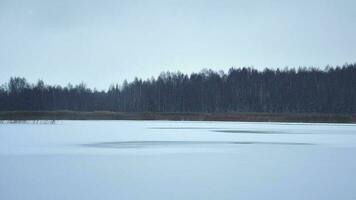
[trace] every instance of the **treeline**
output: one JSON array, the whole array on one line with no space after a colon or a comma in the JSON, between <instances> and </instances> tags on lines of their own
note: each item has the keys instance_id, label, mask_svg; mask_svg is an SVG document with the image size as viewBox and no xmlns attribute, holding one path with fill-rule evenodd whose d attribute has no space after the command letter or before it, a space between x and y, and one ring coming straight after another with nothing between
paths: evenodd
<instances>
[{"instance_id":1,"label":"treeline","mask_svg":"<svg viewBox=\"0 0 356 200\"><path fill-rule=\"evenodd\" d=\"M168 72L162 73L156 78L146 80L136 79L129 83L125 80L122 85L114 84L106 91L91 90L85 84L62 86L47 85L41 80L34 84L28 83L25 78L11 78L9 82L4 84L0 88L0 111L43 111L62 110L85 111L97 111L101 110L110 111L135 112L256 112L279 113L333 113L356 114L356 64L347 64L341 67L327 67L323 69L314 68L282 69L267 69L260 71L250 68L232 68L226 73L222 71L202 70L201 72L188 75L179 72L175 73Z\"/></svg>"}]
</instances>

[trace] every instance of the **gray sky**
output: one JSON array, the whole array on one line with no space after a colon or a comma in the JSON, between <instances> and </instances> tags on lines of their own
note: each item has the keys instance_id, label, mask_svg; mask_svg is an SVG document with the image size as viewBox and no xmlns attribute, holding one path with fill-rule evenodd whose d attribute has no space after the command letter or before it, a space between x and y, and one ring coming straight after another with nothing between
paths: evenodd
<instances>
[{"instance_id":1,"label":"gray sky","mask_svg":"<svg viewBox=\"0 0 356 200\"><path fill-rule=\"evenodd\" d=\"M88 86L105 89L112 83L117 82L121 83L124 79L132 80L135 76L146 78L157 75L162 71L180 71L188 73L206 68L226 70L231 67L252 66L258 69L266 67L285 67L339 65L356 62L356 0L313 0L299 1L277 0L236 0L232 1L216 0L154 0L148 1L129 0L125 1L115 0L0 0L0 83L7 82L10 76L23 76L32 82L42 78L46 83L66 85L69 81L75 84L84 81Z\"/></svg>"}]
</instances>

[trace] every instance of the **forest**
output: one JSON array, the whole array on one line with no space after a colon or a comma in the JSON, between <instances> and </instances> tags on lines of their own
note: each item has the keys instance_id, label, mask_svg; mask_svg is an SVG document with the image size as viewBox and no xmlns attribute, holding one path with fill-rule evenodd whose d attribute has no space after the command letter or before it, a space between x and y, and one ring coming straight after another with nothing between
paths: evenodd
<instances>
[{"instance_id":1,"label":"forest","mask_svg":"<svg viewBox=\"0 0 356 200\"><path fill-rule=\"evenodd\" d=\"M205 113L245 112L282 113L312 113L335 114L356 114L356 63L333 67L328 66L323 69L314 67L257 70L249 67L228 69L228 72L205 69L198 73L186 74L178 72L163 72L158 77L145 80L137 78L130 82L125 81L121 84L113 84L106 90L99 90L88 88L85 84L61 86L57 85L47 85L41 80L34 84L28 83L25 78L13 77L0 87L0 111L53 111L57 110L88 111L143 112L176 113L184 112Z\"/></svg>"}]
</instances>

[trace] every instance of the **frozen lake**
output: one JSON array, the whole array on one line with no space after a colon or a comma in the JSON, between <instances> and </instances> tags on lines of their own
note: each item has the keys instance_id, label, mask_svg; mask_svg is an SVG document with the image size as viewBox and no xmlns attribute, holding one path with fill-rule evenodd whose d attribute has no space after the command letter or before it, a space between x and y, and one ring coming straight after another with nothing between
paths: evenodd
<instances>
[{"instance_id":1,"label":"frozen lake","mask_svg":"<svg viewBox=\"0 0 356 200\"><path fill-rule=\"evenodd\" d=\"M334 199L356 200L356 125L344 124L263 123L213 122L133 121L59 121L54 124L18 124L4 123L0 124L0 200L77 200L118 199L127 200L150 199L155 200L178 199L184 200L211 199L227 200L246 199L287 199L292 200L309 199L336 200Z\"/></svg>"}]
</instances>

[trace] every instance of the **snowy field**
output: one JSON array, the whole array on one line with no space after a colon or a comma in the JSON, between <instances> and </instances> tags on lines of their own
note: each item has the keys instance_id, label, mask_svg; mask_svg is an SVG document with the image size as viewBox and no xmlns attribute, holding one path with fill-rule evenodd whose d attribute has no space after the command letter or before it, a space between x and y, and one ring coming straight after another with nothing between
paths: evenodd
<instances>
[{"instance_id":1,"label":"snowy field","mask_svg":"<svg viewBox=\"0 0 356 200\"><path fill-rule=\"evenodd\" d=\"M217 200L256 199L291 200L312 199L333 200L337 199L350 200L356 199L356 125L340 124L263 123L213 122L132 121L58 121L54 123L0 123L0 200L83 200L112 199L129 200L148 199L157 200L176 199L185 200L212 199Z\"/></svg>"}]
</instances>

